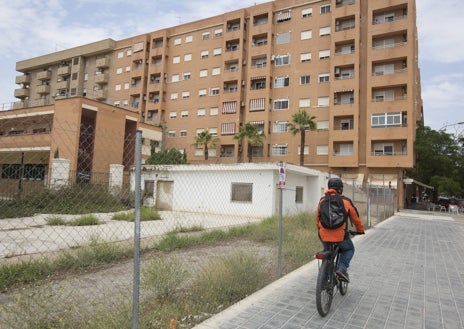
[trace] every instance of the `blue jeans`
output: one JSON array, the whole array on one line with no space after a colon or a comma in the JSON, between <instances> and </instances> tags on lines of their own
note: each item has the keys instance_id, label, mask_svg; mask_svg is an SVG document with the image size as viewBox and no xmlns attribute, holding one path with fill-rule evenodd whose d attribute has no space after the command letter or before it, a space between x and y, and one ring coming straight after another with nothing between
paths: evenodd
<instances>
[{"instance_id":1,"label":"blue jeans","mask_svg":"<svg viewBox=\"0 0 464 329\"><path fill-rule=\"evenodd\" d=\"M350 262L353 257L355 250L354 245L348 233L345 236L345 240L339 243L340 248L342 251L340 256L339 269L347 270L349 267ZM329 243L323 242L322 243L324 250L329 250Z\"/></svg>"}]
</instances>

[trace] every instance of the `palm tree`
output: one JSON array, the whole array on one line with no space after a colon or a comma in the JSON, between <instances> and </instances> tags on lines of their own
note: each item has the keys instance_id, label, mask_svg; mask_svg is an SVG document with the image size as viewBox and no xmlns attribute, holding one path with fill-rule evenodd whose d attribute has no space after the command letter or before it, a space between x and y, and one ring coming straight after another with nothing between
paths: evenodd
<instances>
[{"instance_id":1,"label":"palm tree","mask_svg":"<svg viewBox=\"0 0 464 329\"><path fill-rule=\"evenodd\" d=\"M234 139L238 140L239 145L246 137L248 143L247 152L248 161L252 163L252 151L254 146L261 146L264 144L262 139L266 137L263 132L259 129L258 125L249 123L245 123L245 124L241 126L238 133L234 137Z\"/></svg>"},{"instance_id":2,"label":"palm tree","mask_svg":"<svg viewBox=\"0 0 464 329\"><path fill-rule=\"evenodd\" d=\"M208 152L208 148L215 148L219 139L214 137L208 130L204 130L195 136L195 141L192 145L196 147L197 148L203 147L204 153L204 160L208 160L209 155Z\"/></svg>"},{"instance_id":3,"label":"palm tree","mask_svg":"<svg viewBox=\"0 0 464 329\"><path fill-rule=\"evenodd\" d=\"M294 135L300 133L300 166L304 166L304 156L305 138L306 130L312 131L316 129L316 124L314 120L317 117L311 116L304 110L300 109L298 112L292 115L292 122L288 124L290 132Z\"/></svg>"}]
</instances>

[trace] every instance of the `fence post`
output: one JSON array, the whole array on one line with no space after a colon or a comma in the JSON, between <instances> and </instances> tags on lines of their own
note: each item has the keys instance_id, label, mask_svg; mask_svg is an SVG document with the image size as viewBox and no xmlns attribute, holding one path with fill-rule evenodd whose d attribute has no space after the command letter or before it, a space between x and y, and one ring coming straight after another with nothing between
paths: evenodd
<instances>
[{"instance_id":1,"label":"fence post","mask_svg":"<svg viewBox=\"0 0 464 329\"><path fill-rule=\"evenodd\" d=\"M50 190L58 190L64 187L68 186L69 182L68 183L69 178L70 166L70 160L66 159L54 158L56 159L52 159L52 165L50 173Z\"/></svg>"},{"instance_id":2,"label":"fence post","mask_svg":"<svg viewBox=\"0 0 464 329\"><path fill-rule=\"evenodd\" d=\"M135 211L134 230L134 262L133 285L133 329L138 329L139 307L140 272L140 218L141 196L141 147L142 131L138 130L136 133L135 164L135 182L134 186L135 202L134 213Z\"/></svg>"},{"instance_id":3,"label":"fence post","mask_svg":"<svg viewBox=\"0 0 464 329\"><path fill-rule=\"evenodd\" d=\"M124 166L119 164L110 164L110 168L109 187L108 186L110 194L115 196L119 194L122 189L123 181L123 176Z\"/></svg>"}]
</instances>

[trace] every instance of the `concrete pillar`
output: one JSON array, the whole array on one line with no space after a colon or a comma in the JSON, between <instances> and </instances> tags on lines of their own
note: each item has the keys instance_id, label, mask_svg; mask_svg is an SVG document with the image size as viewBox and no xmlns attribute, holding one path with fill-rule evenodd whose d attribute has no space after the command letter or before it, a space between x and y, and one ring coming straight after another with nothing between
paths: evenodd
<instances>
[{"instance_id":1,"label":"concrete pillar","mask_svg":"<svg viewBox=\"0 0 464 329\"><path fill-rule=\"evenodd\" d=\"M52 160L52 165L50 173L50 190L58 190L67 187L69 183L70 161L71 160L65 159L56 158Z\"/></svg>"},{"instance_id":2,"label":"concrete pillar","mask_svg":"<svg viewBox=\"0 0 464 329\"><path fill-rule=\"evenodd\" d=\"M110 164L109 188L109 192L113 195L117 195L121 192L123 184L123 178L124 166L119 164Z\"/></svg>"}]
</instances>

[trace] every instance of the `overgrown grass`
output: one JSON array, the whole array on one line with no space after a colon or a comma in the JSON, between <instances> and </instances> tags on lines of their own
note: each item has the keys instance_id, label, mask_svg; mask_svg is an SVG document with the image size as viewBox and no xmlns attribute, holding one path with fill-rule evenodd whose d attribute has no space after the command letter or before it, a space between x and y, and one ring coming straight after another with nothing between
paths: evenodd
<instances>
[{"instance_id":1,"label":"overgrown grass","mask_svg":"<svg viewBox=\"0 0 464 329\"><path fill-rule=\"evenodd\" d=\"M198 246L219 245L228 241L240 239L266 245L277 250L278 242L278 217L264 219L261 223L219 230L201 232L202 227L180 227L167 234L159 241L152 246L151 250L156 252L155 257L142 273L142 286L145 296L140 306L139 328L143 329L147 328L168 328L171 320L175 320L181 328L190 328L221 310L251 294L276 278L276 272L269 270L269 266L256 256L254 250L238 249L231 254L215 256L193 275L186 271L185 265L170 254L174 251ZM87 247L63 253L55 259L30 261L13 265L0 267L0 288L4 290L13 285L37 281L57 273L72 272L87 270L131 256L133 250L95 239ZM11 311L17 318L26 317L31 324L28 328L125 328L131 326L131 306L126 297L110 312L103 307L93 309L91 316L80 312L58 312L46 309L55 305L45 298L37 298L34 308L44 308L35 315L22 306L24 310ZM314 253L321 248L315 227L313 215L303 214L284 217L282 229L284 275L313 259ZM79 305L70 305L67 309L79 309ZM77 322L75 314L81 314L81 319Z\"/></svg>"},{"instance_id":2,"label":"overgrown grass","mask_svg":"<svg viewBox=\"0 0 464 329\"><path fill-rule=\"evenodd\" d=\"M84 214L102 212L114 212L128 209L127 205L117 197L98 187L84 185L86 186L77 186L56 191L47 190L42 192L28 195L24 197L19 197L9 200L0 200L0 218L11 218L32 216L36 213L63 214Z\"/></svg>"},{"instance_id":3,"label":"overgrown grass","mask_svg":"<svg viewBox=\"0 0 464 329\"><path fill-rule=\"evenodd\" d=\"M146 207L141 207L140 212L140 219L141 221L145 221L160 220L161 218L160 214L155 210L157 209ZM114 214L112 217L113 220L119 220L133 222L135 221L135 211L128 211L130 212L125 212Z\"/></svg>"},{"instance_id":4,"label":"overgrown grass","mask_svg":"<svg viewBox=\"0 0 464 329\"><path fill-rule=\"evenodd\" d=\"M81 226L98 225L100 224L100 220L94 215L85 215L78 218L68 221L65 220L61 217L55 216L47 218L45 220L48 225L55 226Z\"/></svg>"}]
</instances>

